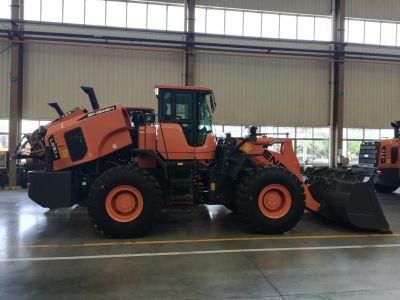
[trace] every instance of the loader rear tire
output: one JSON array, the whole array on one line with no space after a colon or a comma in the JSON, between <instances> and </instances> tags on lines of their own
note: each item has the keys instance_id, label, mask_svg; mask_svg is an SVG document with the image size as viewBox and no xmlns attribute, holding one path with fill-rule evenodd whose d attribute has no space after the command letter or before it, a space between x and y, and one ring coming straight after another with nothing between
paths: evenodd
<instances>
[{"instance_id":1,"label":"loader rear tire","mask_svg":"<svg viewBox=\"0 0 400 300\"><path fill-rule=\"evenodd\" d=\"M246 228L259 233L268 234L277 234L286 232L295 226L299 221L303 215L305 207L305 194L300 182L295 176L284 168L268 166L263 168L257 168L247 176L243 178L238 187L237 196L236 194L238 212L241 217Z\"/></svg>"},{"instance_id":2,"label":"loader rear tire","mask_svg":"<svg viewBox=\"0 0 400 300\"><path fill-rule=\"evenodd\" d=\"M89 193L88 202L88 211L95 227L102 233L110 237L121 238L136 237L143 236L151 230L155 222L161 211L161 197L162 193L158 182L148 171L132 166L113 167L106 171L97 178L92 185Z\"/></svg>"}]
</instances>

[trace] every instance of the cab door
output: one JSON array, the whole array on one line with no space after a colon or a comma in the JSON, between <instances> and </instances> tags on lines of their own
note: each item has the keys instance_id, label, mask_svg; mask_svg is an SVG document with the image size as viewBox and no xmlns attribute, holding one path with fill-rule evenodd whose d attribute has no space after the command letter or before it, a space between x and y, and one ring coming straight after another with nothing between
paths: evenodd
<instances>
[{"instance_id":1,"label":"cab door","mask_svg":"<svg viewBox=\"0 0 400 300\"><path fill-rule=\"evenodd\" d=\"M192 146L196 146L196 125L195 118L197 110L195 103L195 93L191 92L183 91L176 91L174 99L173 111L175 118L176 123L181 125L187 141L188 145Z\"/></svg>"},{"instance_id":2,"label":"cab door","mask_svg":"<svg viewBox=\"0 0 400 300\"><path fill-rule=\"evenodd\" d=\"M158 144L160 153L168 159L195 159L196 127L196 117L197 110L195 103L195 94L193 91L177 90L163 90L159 96L159 131L157 135L161 139Z\"/></svg>"}]
</instances>

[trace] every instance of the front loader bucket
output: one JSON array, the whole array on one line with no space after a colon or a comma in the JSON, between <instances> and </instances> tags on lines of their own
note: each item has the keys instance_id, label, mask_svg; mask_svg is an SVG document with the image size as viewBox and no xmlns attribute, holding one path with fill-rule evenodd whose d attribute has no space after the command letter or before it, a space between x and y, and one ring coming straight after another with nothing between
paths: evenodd
<instances>
[{"instance_id":1,"label":"front loader bucket","mask_svg":"<svg viewBox=\"0 0 400 300\"><path fill-rule=\"evenodd\" d=\"M347 170L336 171L329 169L324 172L312 175L308 178L310 191L312 195L320 204L320 213L325 217L329 219L343 224L362 229L385 232L390 232L388 223L383 213L375 192L372 181L362 182L364 177L359 174L354 174Z\"/></svg>"}]
</instances>

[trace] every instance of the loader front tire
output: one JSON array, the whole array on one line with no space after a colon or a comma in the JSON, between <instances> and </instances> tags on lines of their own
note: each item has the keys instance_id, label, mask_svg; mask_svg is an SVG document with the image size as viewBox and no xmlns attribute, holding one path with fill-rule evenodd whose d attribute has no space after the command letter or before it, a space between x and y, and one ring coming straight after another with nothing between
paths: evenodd
<instances>
[{"instance_id":1,"label":"loader front tire","mask_svg":"<svg viewBox=\"0 0 400 300\"><path fill-rule=\"evenodd\" d=\"M121 238L136 237L143 236L151 230L161 210L161 190L158 182L148 171L132 166L121 166L112 168L106 171L97 178L92 185L89 193L88 202L88 211L95 227L102 233L110 237Z\"/></svg>"},{"instance_id":2,"label":"loader front tire","mask_svg":"<svg viewBox=\"0 0 400 300\"><path fill-rule=\"evenodd\" d=\"M236 197L237 201L238 212L241 217L246 228L258 233L269 234L277 234L286 232L295 226L299 221L303 215L305 207L305 194L300 182L295 176L284 168L268 166L261 168L257 168L247 176L243 178L239 185Z\"/></svg>"}]
</instances>

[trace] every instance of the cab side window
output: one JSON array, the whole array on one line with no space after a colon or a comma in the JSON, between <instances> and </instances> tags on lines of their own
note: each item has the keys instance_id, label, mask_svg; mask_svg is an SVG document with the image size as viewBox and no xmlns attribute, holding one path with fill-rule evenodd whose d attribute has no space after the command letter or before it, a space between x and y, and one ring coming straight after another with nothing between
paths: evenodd
<instances>
[{"instance_id":1,"label":"cab side window","mask_svg":"<svg viewBox=\"0 0 400 300\"><path fill-rule=\"evenodd\" d=\"M163 109L163 113L166 119L167 118L171 118L172 114L172 94L171 92L167 92L164 94Z\"/></svg>"},{"instance_id":2,"label":"cab side window","mask_svg":"<svg viewBox=\"0 0 400 300\"><path fill-rule=\"evenodd\" d=\"M193 94L183 93L177 93L175 97L176 101L175 102L175 108L176 112L175 115L177 119L187 120L191 120L192 119L193 111L192 104L193 106L192 95Z\"/></svg>"}]
</instances>

